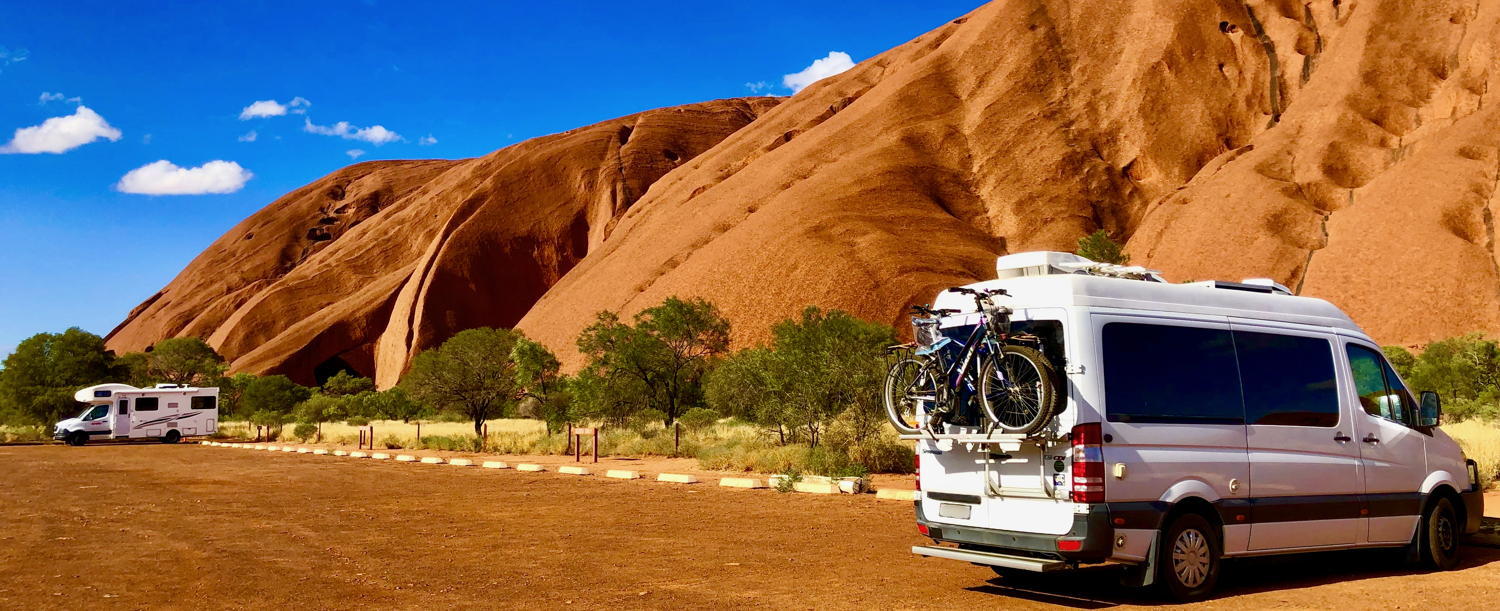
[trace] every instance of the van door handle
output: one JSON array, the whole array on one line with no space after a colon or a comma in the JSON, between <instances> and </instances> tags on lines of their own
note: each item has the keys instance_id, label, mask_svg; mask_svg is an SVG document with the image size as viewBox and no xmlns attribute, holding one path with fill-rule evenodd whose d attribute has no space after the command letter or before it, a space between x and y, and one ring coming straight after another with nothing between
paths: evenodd
<instances>
[{"instance_id":1,"label":"van door handle","mask_svg":"<svg viewBox=\"0 0 1500 611\"><path fill-rule=\"evenodd\" d=\"M1352 439L1350 436L1346 435L1341 432L1337 432L1334 437L1334 441L1342 443L1351 441Z\"/></svg>"},{"instance_id":2,"label":"van door handle","mask_svg":"<svg viewBox=\"0 0 1500 611\"><path fill-rule=\"evenodd\" d=\"M1362 441L1366 443L1376 444L1380 442L1379 438L1372 434L1367 434Z\"/></svg>"}]
</instances>

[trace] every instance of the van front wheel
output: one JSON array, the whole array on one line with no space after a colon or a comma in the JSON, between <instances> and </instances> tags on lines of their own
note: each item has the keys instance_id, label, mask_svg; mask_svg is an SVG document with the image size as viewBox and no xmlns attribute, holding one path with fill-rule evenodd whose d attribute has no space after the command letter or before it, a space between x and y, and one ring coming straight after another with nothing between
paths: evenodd
<instances>
[{"instance_id":1,"label":"van front wheel","mask_svg":"<svg viewBox=\"0 0 1500 611\"><path fill-rule=\"evenodd\" d=\"M1222 548L1216 529L1207 519L1197 513L1184 513L1173 520L1165 530L1157 560L1158 580L1163 583L1169 595L1179 601L1199 600L1207 596L1215 586L1219 575Z\"/></svg>"},{"instance_id":2,"label":"van front wheel","mask_svg":"<svg viewBox=\"0 0 1500 611\"><path fill-rule=\"evenodd\" d=\"M1424 564L1436 570L1451 570L1458 565L1458 543L1460 528L1453 505L1447 497L1439 497L1431 505L1423 517L1419 536L1421 556Z\"/></svg>"},{"instance_id":3,"label":"van front wheel","mask_svg":"<svg viewBox=\"0 0 1500 611\"><path fill-rule=\"evenodd\" d=\"M66 444L73 446L82 446L86 444L88 439L87 433L80 431L76 431L69 434L66 438Z\"/></svg>"}]
</instances>

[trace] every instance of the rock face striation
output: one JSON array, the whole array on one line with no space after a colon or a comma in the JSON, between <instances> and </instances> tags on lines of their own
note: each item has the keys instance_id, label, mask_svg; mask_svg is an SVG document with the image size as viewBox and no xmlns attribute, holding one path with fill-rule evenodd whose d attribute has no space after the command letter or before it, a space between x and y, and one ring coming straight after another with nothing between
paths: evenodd
<instances>
[{"instance_id":1,"label":"rock face striation","mask_svg":"<svg viewBox=\"0 0 1500 611\"><path fill-rule=\"evenodd\" d=\"M672 295L707 297L729 314L739 343L763 339L771 324L813 303L892 323L943 286L992 277L996 255L1035 249L1071 250L1077 238L1100 228L1125 241L1133 262L1162 270L1173 280L1265 276L1340 305L1382 343L1416 344L1468 331L1500 332L1500 276L1495 257L1494 220L1500 172L1500 111L1485 99L1500 73L1500 0L1368 0L1276 1L1108 0L1089 3L1010 0L992 3L786 99L727 100L653 111L523 143L471 161L371 162L350 166L283 198L230 231L110 335L110 347L132 351L173 335L204 335L242 371L286 373L302 381L343 366L394 384L412 354L467 326L516 326L578 365L573 339L600 309L632 313Z\"/></svg>"}]
</instances>

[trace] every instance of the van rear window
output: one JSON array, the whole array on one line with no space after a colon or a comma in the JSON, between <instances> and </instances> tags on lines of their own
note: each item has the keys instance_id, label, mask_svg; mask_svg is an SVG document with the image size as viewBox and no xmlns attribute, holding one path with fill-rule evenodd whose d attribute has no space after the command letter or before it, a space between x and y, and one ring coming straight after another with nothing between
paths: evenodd
<instances>
[{"instance_id":1,"label":"van rear window","mask_svg":"<svg viewBox=\"0 0 1500 611\"><path fill-rule=\"evenodd\" d=\"M216 397L210 396L196 396L191 398L190 403L191 409L202 410L214 409L216 406Z\"/></svg>"},{"instance_id":2,"label":"van rear window","mask_svg":"<svg viewBox=\"0 0 1500 611\"><path fill-rule=\"evenodd\" d=\"M1244 422L1244 410L1232 336L1229 330L1223 329L1128 323L1107 323L1102 332L1106 410L1109 421L1144 423L1240 424Z\"/></svg>"},{"instance_id":3,"label":"van rear window","mask_svg":"<svg viewBox=\"0 0 1500 611\"><path fill-rule=\"evenodd\" d=\"M1243 331L1236 330L1234 338L1243 387L1246 420L1248 424L1329 427L1337 426L1339 419L1339 404L1331 343L1327 339Z\"/></svg>"},{"instance_id":4,"label":"van rear window","mask_svg":"<svg viewBox=\"0 0 1500 611\"><path fill-rule=\"evenodd\" d=\"M154 411L158 409L158 398L154 397L142 397L135 400L136 402L135 411Z\"/></svg>"}]
</instances>

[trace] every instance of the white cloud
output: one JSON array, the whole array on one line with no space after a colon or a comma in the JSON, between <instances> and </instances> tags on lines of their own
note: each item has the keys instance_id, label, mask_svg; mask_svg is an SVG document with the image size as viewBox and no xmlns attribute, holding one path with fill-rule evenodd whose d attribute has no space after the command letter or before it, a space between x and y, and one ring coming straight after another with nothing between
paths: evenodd
<instances>
[{"instance_id":1,"label":"white cloud","mask_svg":"<svg viewBox=\"0 0 1500 611\"><path fill-rule=\"evenodd\" d=\"M843 72L855 66L851 56L844 52L834 51L829 53L826 57L815 60L811 65L799 72L785 75L783 79L783 84L795 93L817 81Z\"/></svg>"},{"instance_id":2,"label":"white cloud","mask_svg":"<svg viewBox=\"0 0 1500 611\"><path fill-rule=\"evenodd\" d=\"M155 195L183 195L231 193L240 190L254 175L233 161L214 160L194 168L182 168L166 160L160 160L132 170L124 175L116 186L117 190L127 193Z\"/></svg>"},{"instance_id":3,"label":"white cloud","mask_svg":"<svg viewBox=\"0 0 1500 611\"><path fill-rule=\"evenodd\" d=\"M771 85L765 81L758 81L754 82L747 82L743 85L752 93L758 94L769 89Z\"/></svg>"},{"instance_id":4,"label":"white cloud","mask_svg":"<svg viewBox=\"0 0 1500 611\"><path fill-rule=\"evenodd\" d=\"M315 134L336 136L346 139L363 141L377 146L392 142L403 140L400 135L379 125L363 128L353 126L344 120L329 126L322 126L312 123L309 119L305 119L304 131Z\"/></svg>"},{"instance_id":5,"label":"white cloud","mask_svg":"<svg viewBox=\"0 0 1500 611\"><path fill-rule=\"evenodd\" d=\"M367 153L363 150L359 149L350 149L344 153L349 156L351 160L357 159Z\"/></svg>"},{"instance_id":6,"label":"white cloud","mask_svg":"<svg viewBox=\"0 0 1500 611\"><path fill-rule=\"evenodd\" d=\"M64 101L69 103L80 104L82 103L81 97L76 96L72 97L68 97L59 92L43 92L39 98L39 104L45 104L52 101Z\"/></svg>"},{"instance_id":7,"label":"white cloud","mask_svg":"<svg viewBox=\"0 0 1500 611\"><path fill-rule=\"evenodd\" d=\"M422 146L427 146L436 144L438 140L430 134L418 139L418 144Z\"/></svg>"},{"instance_id":8,"label":"white cloud","mask_svg":"<svg viewBox=\"0 0 1500 611\"><path fill-rule=\"evenodd\" d=\"M256 101L243 109L239 116L240 120L278 116L284 116L289 112L295 114L305 114L306 110L311 104L307 99L297 96L284 105L273 99Z\"/></svg>"},{"instance_id":9,"label":"white cloud","mask_svg":"<svg viewBox=\"0 0 1500 611\"><path fill-rule=\"evenodd\" d=\"M72 115L48 118L40 125L16 129L10 143L0 147L0 153L62 153L102 138L117 142L121 137L121 131L109 125L105 119L86 106L79 105Z\"/></svg>"},{"instance_id":10,"label":"white cloud","mask_svg":"<svg viewBox=\"0 0 1500 611\"><path fill-rule=\"evenodd\" d=\"M29 52L25 49L20 49L10 50L0 45L0 69L11 64L23 62L29 57Z\"/></svg>"},{"instance_id":11,"label":"white cloud","mask_svg":"<svg viewBox=\"0 0 1500 611\"><path fill-rule=\"evenodd\" d=\"M258 139L258 134L256 130L250 130L250 131L238 137L237 140L240 142L254 142Z\"/></svg>"}]
</instances>

